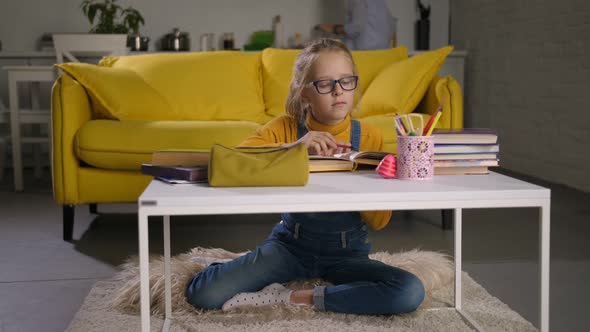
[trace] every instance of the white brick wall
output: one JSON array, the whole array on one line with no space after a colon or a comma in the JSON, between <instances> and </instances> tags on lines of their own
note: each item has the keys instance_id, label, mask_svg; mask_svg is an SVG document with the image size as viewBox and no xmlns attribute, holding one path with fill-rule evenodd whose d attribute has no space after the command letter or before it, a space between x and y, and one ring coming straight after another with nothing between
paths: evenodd
<instances>
[{"instance_id":1,"label":"white brick wall","mask_svg":"<svg viewBox=\"0 0 590 332\"><path fill-rule=\"evenodd\" d=\"M501 146L501 165L506 168L590 192L590 2L573 0L556 1L552 0L523 0L507 1L485 0L451 0L450 6L451 20L450 42L458 49L466 49L469 53L466 63L465 118L465 127L494 127L499 130Z\"/></svg>"}]
</instances>

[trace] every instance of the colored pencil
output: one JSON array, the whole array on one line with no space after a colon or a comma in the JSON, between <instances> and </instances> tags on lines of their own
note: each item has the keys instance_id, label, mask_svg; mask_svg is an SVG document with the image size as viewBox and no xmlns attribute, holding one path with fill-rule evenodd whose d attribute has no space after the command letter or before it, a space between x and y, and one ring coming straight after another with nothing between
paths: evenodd
<instances>
[{"instance_id":1,"label":"colored pencil","mask_svg":"<svg viewBox=\"0 0 590 332\"><path fill-rule=\"evenodd\" d=\"M442 112L442 108L446 100L446 98L442 98L441 102L429 120L424 129L424 131L426 134L426 136L430 135L428 133L433 125L434 127L433 123L437 115L441 112Z\"/></svg>"},{"instance_id":2,"label":"colored pencil","mask_svg":"<svg viewBox=\"0 0 590 332\"><path fill-rule=\"evenodd\" d=\"M442 114L442 112L438 112L435 117L433 122L431 126L428 130L426 134L426 136L430 136L432 133L432 132L436 126Z\"/></svg>"}]
</instances>

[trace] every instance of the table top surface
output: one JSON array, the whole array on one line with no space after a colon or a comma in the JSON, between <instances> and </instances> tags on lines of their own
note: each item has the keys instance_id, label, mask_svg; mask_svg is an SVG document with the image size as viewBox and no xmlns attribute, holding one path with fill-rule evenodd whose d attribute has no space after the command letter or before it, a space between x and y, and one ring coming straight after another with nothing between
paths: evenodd
<instances>
[{"instance_id":1,"label":"table top surface","mask_svg":"<svg viewBox=\"0 0 590 332\"><path fill-rule=\"evenodd\" d=\"M228 208L242 206L258 206L254 210L271 212L286 209L303 211L302 205L309 207L309 211L323 211L320 206L332 206L331 210L340 210L348 205L355 209L365 206L369 209L374 209L378 206L363 205L363 203L381 205L393 202L431 203L438 201L448 201L539 200L550 199L550 190L545 188L493 172L486 175L460 175L436 176L431 180L420 181L410 180L384 179L372 171L312 173L306 186L286 187L211 187L207 184L190 184L172 185L154 179L139 198L139 207L188 207L205 210L219 208Z\"/></svg>"}]
</instances>

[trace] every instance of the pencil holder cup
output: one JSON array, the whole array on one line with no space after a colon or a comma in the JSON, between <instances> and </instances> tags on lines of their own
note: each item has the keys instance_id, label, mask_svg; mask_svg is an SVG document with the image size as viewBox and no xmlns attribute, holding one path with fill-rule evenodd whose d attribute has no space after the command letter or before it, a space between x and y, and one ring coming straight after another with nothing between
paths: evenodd
<instances>
[{"instance_id":1,"label":"pencil holder cup","mask_svg":"<svg viewBox=\"0 0 590 332\"><path fill-rule=\"evenodd\" d=\"M433 178L434 172L433 162L434 156L434 141L433 136L398 136L397 159L397 179L418 180L428 180Z\"/></svg>"}]
</instances>

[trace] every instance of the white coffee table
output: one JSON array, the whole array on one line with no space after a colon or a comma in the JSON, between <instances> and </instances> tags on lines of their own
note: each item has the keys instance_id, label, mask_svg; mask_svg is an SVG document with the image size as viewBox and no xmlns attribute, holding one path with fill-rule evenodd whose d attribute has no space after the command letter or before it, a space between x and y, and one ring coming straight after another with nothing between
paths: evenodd
<instances>
[{"instance_id":1,"label":"white coffee table","mask_svg":"<svg viewBox=\"0 0 590 332\"><path fill-rule=\"evenodd\" d=\"M156 180L152 181L140 197L138 203L140 275L141 279L141 311L142 331L150 331L150 306L148 256L148 216L163 216L164 231L165 283L165 321L163 330L169 330L171 316L170 263L170 215L248 214L291 212L311 212L381 210L407 210L454 209L455 304L453 309L458 311L473 328L482 329L462 308L461 293L462 235L462 209L487 208L539 207L540 214L540 332L549 331L549 271L550 217L550 190L500 174L457 176L437 176L431 181L384 180L372 171L355 172L317 173L311 174L307 185L300 187L253 187L213 188L206 184L190 185L170 185Z\"/></svg>"}]
</instances>

